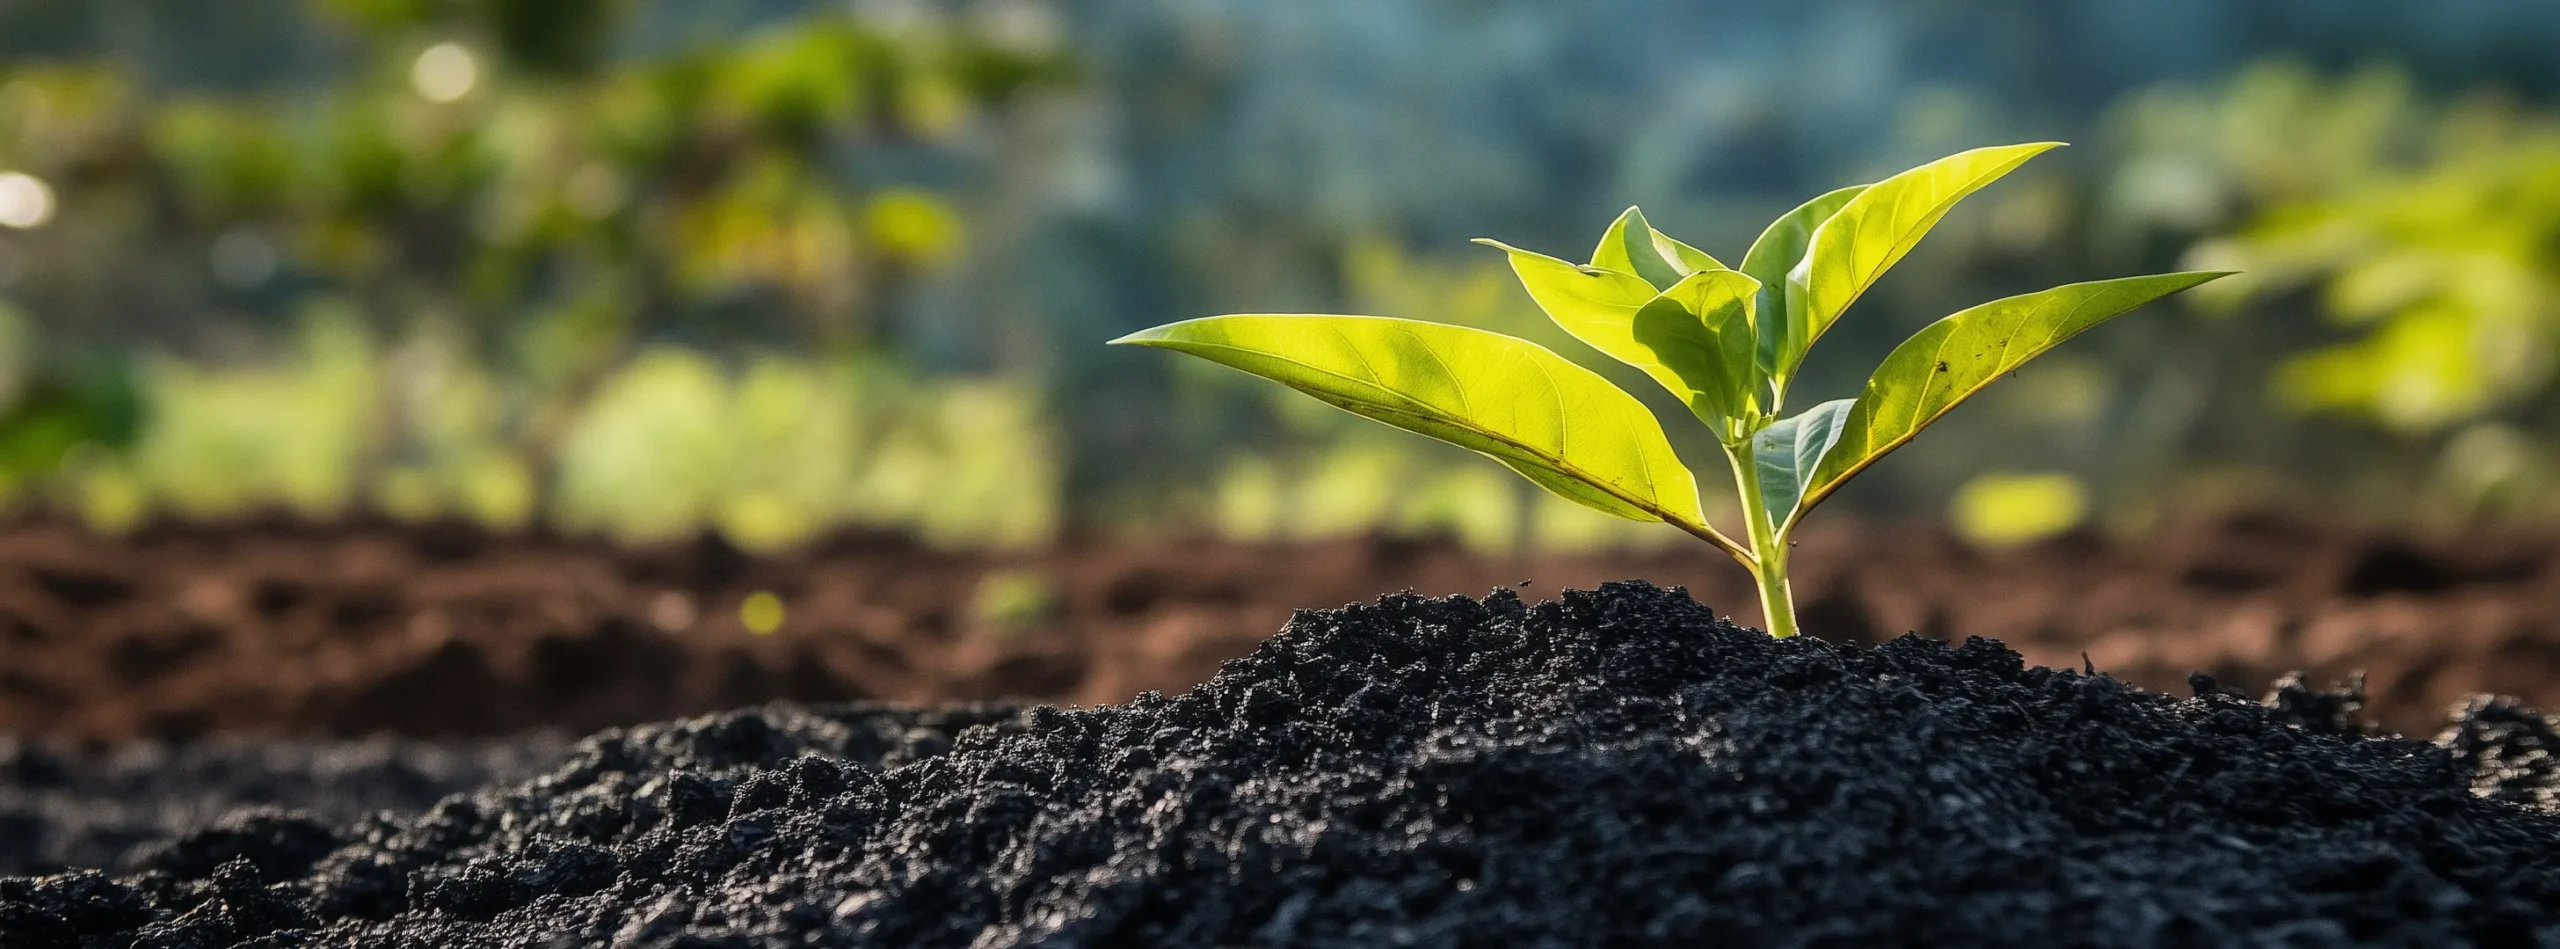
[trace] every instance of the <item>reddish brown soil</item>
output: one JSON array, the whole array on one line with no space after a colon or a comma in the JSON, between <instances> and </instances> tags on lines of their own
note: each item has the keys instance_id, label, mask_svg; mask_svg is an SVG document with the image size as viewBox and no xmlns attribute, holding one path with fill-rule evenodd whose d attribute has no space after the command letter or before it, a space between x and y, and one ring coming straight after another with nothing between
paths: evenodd
<instances>
[{"instance_id":1,"label":"reddish brown soil","mask_svg":"<svg viewBox=\"0 0 2560 949\"><path fill-rule=\"evenodd\" d=\"M896 538L849 536L787 558L750 559L714 542L638 551L548 537L493 538L468 529L284 525L155 528L121 539L97 539L56 524L0 527L0 730L96 740L214 733L477 735L546 727L575 732L779 699L957 700L1014 696L1093 703L1193 684L1279 627L1292 608L1337 605L1407 588L1428 594L1475 593L1532 580L1524 596L1633 576L1681 586L1748 623L1757 619L1744 576L1700 549L1578 557L1475 557L1442 543L1360 541L1277 548L1214 542L1070 545L1054 552L994 559L932 551ZM1807 631L1833 639L1880 639L1906 631L2001 638L2043 665L2092 665L2148 687L2177 690L2196 669L2252 691L2297 667L2324 681L2364 669L2377 718L2400 729L2430 729L2448 706L2475 690L2514 694L2544 708L2560 705L2560 556L2551 537L2474 538L2434 543L2322 531L2273 520L2243 520L2171 533L2131 550L2076 539L1997 554L1975 553L1931 531L1839 528L1809 535L1796 556ZM990 569L1029 571L1056 592L1051 608L1008 621L972 604ZM782 628L759 637L741 625L738 604L763 589L787 604Z\"/></svg>"}]
</instances>

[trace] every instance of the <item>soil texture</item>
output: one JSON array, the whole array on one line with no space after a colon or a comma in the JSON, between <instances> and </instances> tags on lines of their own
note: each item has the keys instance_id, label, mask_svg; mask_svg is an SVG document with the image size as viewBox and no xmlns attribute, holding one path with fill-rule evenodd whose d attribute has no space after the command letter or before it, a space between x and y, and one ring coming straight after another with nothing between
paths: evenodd
<instances>
[{"instance_id":1,"label":"soil texture","mask_svg":"<svg viewBox=\"0 0 2560 949\"><path fill-rule=\"evenodd\" d=\"M1297 607L1360 602L1401 588L1438 596L1534 582L1528 593L1634 577L1682 587L1746 624L1758 621L1747 577L1700 545L1591 555L1485 556L1442 542L1369 540L1265 546L1211 541L1070 542L1050 551L994 556L935 551L896 536L846 535L789 555L752 558L713 540L636 551L545 535L500 537L463 527L279 523L155 527L114 539L42 522L0 527L0 732L91 741L217 735L488 737L548 726L572 734L782 700L932 703L1006 698L1098 704L1194 685L1268 636ZM2560 537L2480 536L2428 541L2245 517L2170 531L2134 547L2074 538L2006 552L1976 552L1934 530L1817 521L1794 558L1805 629L1828 640L1880 642L1906 632L1998 638L2040 665L2095 668L2149 688L2176 690L2194 670L2256 693L2292 669L2326 682L2363 670L2374 716L2393 728L2423 733L2472 692L2511 694L2536 707L2560 707ZM741 623L740 603L763 590L786 606L779 629L758 636Z\"/></svg>"},{"instance_id":2,"label":"soil texture","mask_svg":"<svg viewBox=\"0 0 2560 949\"><path fill-rule=\"evenodd\" d=\"M568 741L531 734L507 741L445 745L388 739L347 742L300 742L222 737L179 745L145 742L89 749L61 743L0 739L0 875L34 875L78 868L130 869L153 856L153 845L183 832L256 833L280 810L295 810L303 818L339 825L378 812L419 813L448 795L538 775L557 763Z\"/></svg>"},{"instance_id":3,"label":"soil texture","mask_svg":"<svg viewBox=\"0 0 2560 949\"><path fill-rule=\"evenodd\" d=\"M1631 582L1531 606L1509 592L1310 611L1193 691L1092 709L906 711L870 706L775 707L597 734L543 776L445 800L421 815L343 823L285 818L179 837L121 879L89 873L0 881L0 944L15 946L1319 946L1864 945L2164 946L2527 945L2560 939L2560 817L2534 806L2553 786L2548 722L2502 703L2479 703L2436 744L2369 736L2351 723L2354 695L2287 686L2262 705L2195 679L2192 699L2145 692L2103 676L2031 666L1995 642L1898 639L1874 648L1767 637L1725 623L1681 593Z\"/></svg>"}]
</instances>

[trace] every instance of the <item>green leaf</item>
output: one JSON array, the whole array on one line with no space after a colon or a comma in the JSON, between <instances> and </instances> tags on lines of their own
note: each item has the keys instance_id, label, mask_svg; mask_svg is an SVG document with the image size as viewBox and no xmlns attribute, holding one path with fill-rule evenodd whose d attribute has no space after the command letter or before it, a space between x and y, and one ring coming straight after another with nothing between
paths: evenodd
<instances>
[{"instance_id":1,"label":"green leaf","mask_svg":"<svg viewBox=\"0 0 2560 949\"><path fill-rule=\"evenodd\" d=\"M1578 339L1616 360L1645 369L1659 379L1656 362L1650 350L1634 341L1632 327L1639 311L1661 294L1653 286L1630 272L1577 264L1480 237L1475 242L1506 251L1514 271L1532 298L1555 323Z\"/></svg>"},{"instance_id":2,"label":"green leaf","mask_svg":"<svg viewBox=\"0 0 2560 949\"><path fill-rule=\"evenodd\" d=\"M1661 294L1628 272L1596 266L1583 266L1480 238L1477 242L1504 249L1529 295L1568 333L1612 358L1644 371L1712 424L1735 414L1758 380L1736 381L1751 374L1748 363L1737 370L1729 366L1731 346L1748 344L1751 324L1749 301L1757 287L1740 272L1713 268L1681 278Z\"/></svg>"},{"instance_id":3,"label":"green leaf","mask_svg":"<svg viewBox=\"0 0 2560 949\"><path fill-rule=\"evenodd\" d=\"M1993 380L2078 333L2143 304L2224 276L2227 272L2186 272L2072 284L1983 304L1941 319L1900 344L1876 369L1844 421L1837 445L1823 458L1807 486L1797 512L1810 509L1848 479L1900 445Z\"/></svg>"},{"instance_id":4,"label":"green leaf","mask_svg":"<svg viewBox=\"0 0 2560 949\"><path fill-rule=\"evenodd\" d=\"M1773 423L1754 436L1754 457L1764 505L1772 523L1784 530L1797 510L1797 506L1821 461L1839 440L1855 399L1840 399L1821 403L1801 414Z\"/></svg>"},{"instance_id":5,"label":"green leaf","mask_svg":"<svg viewBox=\"0 0 2560 949\"><path fill-rule=\"evenodd\" d=\"M1593 251L1590 266L1636 275L1657 289L1668 289L1683 276L1654 244L1655 233L1639 209L1631 206L1611 224Z\"/></svg>"},{"instance_id":6,"label":"green leaf","mask_svg":"<svg viewBox=\"0 0 2560 949\"><path fill-rule=\"evenodd\" d=\"M1645 361L1630 360L1683 400L1695 415L1712 426L1743 415L1757 404L1755 398L1760 379L1756 371L1752 302L1759 285L1737 270L1710 270L1689 275L1637 311L1625 342L1651 356Z\"/></svg>"},{"instance_id":7,"label":"green leaf","mask_svg":"<svg viewBox=\"0 0 2560 949\"><path fill-rule=\"evenodd\" d=\"M1638 276L1657 290L1668 290L1686 276L1697 272L1728 269L1711 257L1652 228L1639 208L1629 207L1607 230L1593 252L1589 266Z\"/></svg>"},{"instance_id":8,"label":"green leaf","mask_svg":"<svg viewBox=\"0 0 2560 949\"><path fill-rule=\"evenodd\" d=\"M1740 270L1761 283L1757 304L1759 342L1758 363L1764 376L1790 376L1810 345L1804 295L1787 277L1804 257L1816 229L1868 186L1856 185L1829 192L1810 200L1772 222L1748 249Z\"/></svg>"},{"instance_id":9,"label":"green leaf","mask_svg":"<svg viewBox=\"0 0 2560 949\"><path fill-rule=\"evenodd\" d=\"M1705 531L1693 475L1679 461L1649 410L1611 383L1534 343L1467 327L1379 317L1312 315L1228 315L1167 324L1112 341L1181 351L1284 384L1347 411L1486 454L1562 497L1623 518L1680 523Z\"/></svg>"},{"instance_id":10,"label":"green leaf","mask_svg":"<svg viewBox=\"0 0 2560 949\"><path fill-rule=\"evenodd\" d=\"M1636 312L1660 293L1658 289L1631 272L1576 264L1481 237L1475 242L1506 251L1513 270L1535 302L1563 329L1617 359L1628 358L1599 341L1623 337L1623 327L1631 323Z\"/></svg>"},{"instance_id":11,"label":"green leaf","mask_svg":"<svg viewBox=\"0 0 2560 949\"><path fill-rule=\"evenodd\" d=\"M1801 344L1779 352L1774 372L1790 375L1803 354L1851 304L1887 270L1905 256L1957 201L1992 182L2031 158L2062 143L2045 142L1974 149L1914 168L1876 183L1851 198L1815 230L1808 252L1789 274L1805 304Z\"/></svg>"},{"instance_id":12,"label":"green leaf","mask_svg":"<svg viewBox=\"0 0 2560 949\"><path fill-rule=\"evenodd\" d=\"M1656 248L1684 276L1702 272L1730 269L1708 254L1655 230L1653 236Z\"/></svg>"}]
</instances>

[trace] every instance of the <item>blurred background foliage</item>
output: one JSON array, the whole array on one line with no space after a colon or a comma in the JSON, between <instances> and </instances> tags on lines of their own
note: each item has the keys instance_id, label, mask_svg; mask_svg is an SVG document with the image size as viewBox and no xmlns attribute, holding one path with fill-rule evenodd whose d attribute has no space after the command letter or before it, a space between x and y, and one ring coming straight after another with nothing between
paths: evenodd
<instances>
[{"instance_id":1,"label":"blurred background foliage","mask_svg":"<svg viewBox=\"0 0 2560 949\"><path fill-rule=\"evenodd\" d=\"M20 512L65 511L112 530L160 517L375 514L665 540L710 528L751 549L786 547L848 524L914 531L948 546L1038 544L1064 531L1205 530L1272 542L1369 531L1450 535L1483 548L1643 545L1669 539L1547 499L1496 468L1204 368L1099 346L1127 329L1220 311L1348 310L1461 322L1530 336L1648 391L1544 322L1479 235L1575 257L1630 202L1687 241L1732 259L1767 220L1810 194L1973 145L2057 137L2078 142L1967 203L1835 332L1807 370L1803 401L1854 393L1861 370L1930 318L2020 289L2192 263L2249 270L2194 306L2157 308L2037 362L1834 502L1880 516L1940 517L1988 545L2090 526L2119 533L2218 508L2298 505L2326 516L2440 524L2553 515L2554 349L2560 342L2559 10L2527 0L2455 0L2423 10L2383 0L1812 0L1790 4L1392 0L235 0L0 0L0 497Z\"/></svg>"}]
</instances>

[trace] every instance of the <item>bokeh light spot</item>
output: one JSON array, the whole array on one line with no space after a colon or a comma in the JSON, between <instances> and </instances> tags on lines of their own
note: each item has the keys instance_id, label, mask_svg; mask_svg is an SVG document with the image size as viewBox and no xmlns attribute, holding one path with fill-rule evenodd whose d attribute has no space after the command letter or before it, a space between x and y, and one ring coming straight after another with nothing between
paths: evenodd
<instances>
[{"instance_id":1,"label":"bokeh light spot","mask_svg":"<svg viewBox=\"0 0 2560 949\"><path fill-rule=\"evenodd\" d=\"M457 43L445 42L430 47L419 55L412 66L410 78L413 88L422 96L434 102L447 103L456 101L470 93L479 80L479 65L475 56L466 48Z\"/></svg>"},{"instance_id":2,"label":"bokeh light spot","mask_svg":"<svg viewBox=\"0 0 2560 949\"><path fill-rule=\"evenodd\" d=\"M41 179L22 172L0 172L0 227L27 229L38 228L52 219L55 209L55 197L51 188Z\"/></svg>"},{"instance_id":3,"label":"bokeh light spot","mask_svg":"<svg viewBox=\"0 0 2560 949\"><path fill-rule=\"evenodd\" d=\"M1993 547L2019 545L2056 536L2082 524L2088 513L2087 491L2078 479L2061 473L1992 473L1977 476L1958 490L1951 511L1954 529L1966 540L1977 545Z\"/></svg>"},{"instance_id":4,"label":"bokeh light spot","mask_svg":"<svg viewBox=\"0 0 2560 949\"><path fill-rule=\"evenodd\" d=\"M783 601L775 593L760 590L750 594L742 601L739 611L741 623L752 633L759 635L768 635L779 629L784 621L786 613Z\"/></svg>"},{"instance_id":5,"label":"bokeh light spot","mask_svg":"<svg viewBox=\"0 0 2560 949\"><path fill-rule=\"evenodd\" d=\"M696 622L698 614L694 599L684 591L668 590L660 593L652 600L648 612L649 620L664 632L679 633L690 629Z\"/></svg>"}]
</instances>

